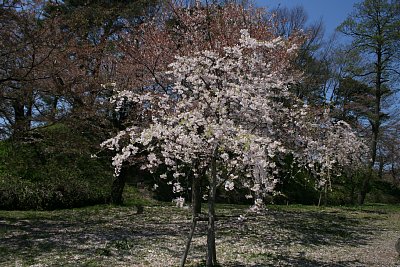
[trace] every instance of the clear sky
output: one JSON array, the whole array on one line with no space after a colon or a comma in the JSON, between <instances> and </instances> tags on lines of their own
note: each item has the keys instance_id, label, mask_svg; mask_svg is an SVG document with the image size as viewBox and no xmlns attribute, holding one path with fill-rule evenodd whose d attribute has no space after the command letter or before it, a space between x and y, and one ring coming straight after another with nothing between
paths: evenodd
<instances>
[{"instance_id":1,"label":"clear sky","mask_svg":"<svg viewBox=\"0 0 400 267\"><path fill-rule=\"evenodd\" d=\"M361 2L361 0L257 0L255 1L258 6L267 7L267 10L271 8L276 8L279 4L281 7L285 7L303 6L308 15L309 19L308 23L322 19L325 27L325 37L331 36L334 32L337 26L341 24L353 10L353 5L356 3Z\"/></svg>"}]
</instances>

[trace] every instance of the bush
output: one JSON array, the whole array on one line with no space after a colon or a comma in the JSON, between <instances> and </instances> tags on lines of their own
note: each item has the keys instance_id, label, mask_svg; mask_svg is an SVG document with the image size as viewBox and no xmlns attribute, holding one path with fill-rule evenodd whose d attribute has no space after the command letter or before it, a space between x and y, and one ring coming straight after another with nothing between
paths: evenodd
<instances>
[{"instance_id":1,"label":"bush","mask_svg":"<svg viewBox=\"0 0 400 267\"><path fill-rule=\"evenodd\" d=\"M33 132L29 141L19 141L5 140L0 142L0 209L48 209L67 208L108 202L112 178L112 169L107 159L95 159L91 158L92 145L93 141L84 136L73 131L65 125L60 124Z\"/></svg>"},{"instance_id":2,"label":"bush","mask_svg":"<svg viewBox=\"0 0 400 267\"><path fill-rule=\"evenodd\" d=\"M92 185L84 181L66 181L63 183L58 183L55 181L37 182L21 179L15 179L15 177L2 177L0 181L0 209L15 210L15 209L22 210L48 210L62 208L69 208L101 203L106 203L108 197L109 191Z\"/></svg>"}]
</instances>

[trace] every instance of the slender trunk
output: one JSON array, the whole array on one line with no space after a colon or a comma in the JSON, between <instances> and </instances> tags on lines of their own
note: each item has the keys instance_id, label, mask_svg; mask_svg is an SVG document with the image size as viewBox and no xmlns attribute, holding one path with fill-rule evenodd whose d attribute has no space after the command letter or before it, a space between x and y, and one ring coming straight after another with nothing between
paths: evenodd
<instances>
[{"instance_id":1,"label":"slender trunk","mask_svg":"<svg viewBox=\"0 0 400 267\"><path fill-rule=\"evenodd\" d=\"M320 190L319 198L318 203L318 207L322 206L321 205L322 194L322 190Z\"/></svg>"},{"instance_id":2,"label":"slender trunk","mask_svg":"<svg viewBox=\"0 0 400 267\"><path fill-rule=\"evenodd\" d=\"M200 188L201 182L200 178L197 178L193 177L192 184L192 223L191 228L188 239L186 244L184 253L181 259L180 266L184 267L190 247L193 235L194 235L195 230L198 219L198 217L201 212L201 203Z\"/></svg>"},{"instance_id":3,"label":"slender trunk","mask_svg":"<svg viewBox=\"0 0 400 267\"><path fill-rule=\"evenodd\" d=\"M216 259L215 231L215 201L217 177L216 157L217 149L219 148L215 148L211 166L210 185L208 203L208 215L209 219L208 221L207 244L207 255L206 266L210 267L211 266L215 266L217 262Z\"/></svg>"},{"instance_id":4,"label":"slender trunk","mask_svg":"<svg viewBox=\"0 0 400 267\"><path fill-rule=\"evenodd\" d=\"M28 132L31 128L32 117L33 101L32 102L31 98L25 107L26 112L25 113L25 127Z\"/></svg>"},{"instance_id":5,"label":"slender trunk","mask_svg":"<svg viewBox=\"0 0 400 267\"><path fill-rule=\"evenodd\" d=\"M51 122L55 122L57 117L57 107L59 98L56 95L53 99L52 103L51 112Z\"/></svg>"},{"instance_id":6,"label":"slender trunk","mask_svg":"<svg viewBox=\"0 0 400 267\"><path fill-rule=\"evenodd\" d=\"M351 175L350 176L350 204L353 205L355 204L355 199L356 201L355 194L355 185L353 177L355 176Z\"/></svg>"},{"instance_id":7,"label":"slender trunk","mask_svg":"<svg viewBox=\"0 0 400 267\"><path fill-rule=\"evenodd\" d=\"M328 186L329 185L325 184L323 189L320 190L319 198L318 203L318 207L322 206L321 205L321 204L325 206L327 206L327 192L328 194L327 190Z\"/></svg>"},{"instance_id":8,"label":"slender trunk","mask_svg":"<svg viewBox=\"0 0 400 267\"><path fill-rule=\"evenodd\" d=\"M186 245L185 251L184 254L181 259L180 266L180 267L184 267L187 257L190 247L190 246L195 230L198 218L198 217L193 216L192 219L192 223L191 228L188 239Z\"/></svg>"},{"instance_id":9,"label":"slender trunk","mask_svg":"<svg viewBox=\"0 0 400 267\"><path fill-rule=\"evenodd\" d=\"M379 168L378 175L378 179L381 180L383 179L383 174L384 164L385 162L382 156L381 156L379 160Z\"/></svg>"}]
</instances>

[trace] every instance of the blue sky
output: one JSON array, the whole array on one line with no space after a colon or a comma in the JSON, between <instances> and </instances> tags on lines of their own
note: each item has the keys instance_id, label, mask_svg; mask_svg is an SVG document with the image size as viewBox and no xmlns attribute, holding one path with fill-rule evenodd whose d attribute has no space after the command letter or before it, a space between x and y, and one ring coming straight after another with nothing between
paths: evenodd
<instances>
[{"instance_id":1,"label":"blue sky","mask_svg":"<svg viewBox=\"0 0 400 267\"><path fill-rule=\"evenodd\" d=\"M340 25L347 17L352 11L355 3L361 2L361 0L257 0L255 1L258 6L267 7L267 9L278 7L279 3L281 7L293 7L298 5L303 6L309 17L309 22L317 21L322 18L325 28L325 37L328 37L334 33L336 27Z\"/></svg>"}]
</instances>

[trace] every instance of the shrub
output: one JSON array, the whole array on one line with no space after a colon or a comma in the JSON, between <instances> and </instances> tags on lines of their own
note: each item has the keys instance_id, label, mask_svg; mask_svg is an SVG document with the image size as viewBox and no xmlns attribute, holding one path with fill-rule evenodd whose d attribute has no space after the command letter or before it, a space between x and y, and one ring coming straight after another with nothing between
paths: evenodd
<instances>
[{"instance_id":1,"label":"shrub","mask_svg":"<svg viewBox=\"0 0 400 267\"><path fill-rule=\"evenodd\" d=\"M86 137L73 131L65 125L60 124L33 132L31 138L23 141L4 140L0 142L0 209L48 209L67 208L107 202L112 181L112 170L106 160L91 158L92 142Z\"/></svg>"}]
</instances>

